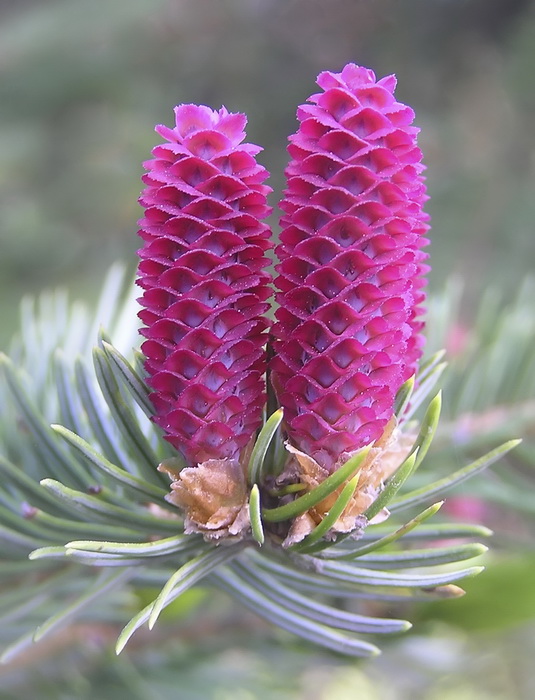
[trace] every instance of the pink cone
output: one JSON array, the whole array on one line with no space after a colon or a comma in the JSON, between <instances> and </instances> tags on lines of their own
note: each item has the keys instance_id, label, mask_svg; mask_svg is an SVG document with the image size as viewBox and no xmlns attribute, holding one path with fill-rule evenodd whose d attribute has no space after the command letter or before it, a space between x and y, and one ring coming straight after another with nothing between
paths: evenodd
<instances>
[{"instance_id":1,"label":"pink cone","mask_svg":"<svg viewBox=\"0 0 535 700\"><path fill-rule=\"evenodd\" d=\"M395 395L402 383L415 372L423 344L421 319L426 255L420 249L427 244L428 216L421 209L427 198L423 175L422 155L416 141L418 129L412 126L414 112L394 99L395 77L389 76L377 81L373 72L350 63L339 73L322 72L317 79L322 91L298 109L299 129L290 139L287 186L281 206L283 210L281 242L276 251L279 258L277 302L272 382L284 411L290 442L331 471L344 453L350 453L379 438L392 414Z\"/></svg>"},{"instance_id":2,"label":"pink cone","mask_svg":"<svg viewBox=\"0 0 535 700\"><path fill-rule=\"evenodd\" d=\"M264 253L271 247L268 227L260 221L269 214L266 197L270 189L263 184L269 173L254 158L261 148L244 142L246 116L196 105L180 105L175 109L176 127L156 126L156 130L167 142L152 149L153 158L144 164L148 172L143 178L146 185L140 199L146 215L139 222L143 244L140 254L138 283L144 290L140 315L146 340L142 346L155 413L155 422L163 428L167 440L193 465L209 459L237 458L261 423L265 400L266 330L268 323L263 315L268 307L270 276L263 270L270 264Z\"/></svg>"}]
</instances>

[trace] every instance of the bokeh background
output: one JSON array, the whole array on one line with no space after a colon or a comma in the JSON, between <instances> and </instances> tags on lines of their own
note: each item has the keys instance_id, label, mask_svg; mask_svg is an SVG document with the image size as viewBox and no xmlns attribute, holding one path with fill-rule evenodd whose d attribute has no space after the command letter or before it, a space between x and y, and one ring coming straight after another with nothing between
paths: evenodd
<instances>
[{"instance_id":1,"label":"bokeh background","mask_svg":"<svg viewBox=\"0 0 535 700\"><path fill-rule=\"evenodd\" d=\"M431 289L440 291L453 273L464 280L463 313L468 319L482 292L491 285L509 299L535 261L535 2L531 0L2 0L0 8L0 348L16 329L19 299L48 286L67 285L76 297L95 299L110 263L123 259L134 271L141 164L157 141L154 123L172 124L174 104L193 101L249 114L248 139L265 147L261 160L272 173L273 206L281 194L287 135L295 129L295 107L314 91L314 78L322 69L338 70L349 60L373 68L379 76L395 72L398 78L397 97L415 108L427 165L433 224ZM448 700L533 698L535 683L531 660L535 652L535 637L523 611L514 615L506 606L497 631L485 623L502 600L516 596L510 576L499 579L491 596L483 599L474 622L462 625L462 615L424 626L405 641L391 645L381 660L361 665L308 651L285 663L284 654L261 642L247 650L232 638L211 639L205 661L194 665L185 650L169 644L169 658L181 671L185 698L344 698ZM46 698L101 697L84 672L65 676ZM133 669L111 663L99 666L103 686L121 698ZM12 688L23 687L44 672L42 663L12 679ZM278 687L269 680L273 667L281 669ZM135 665L155 668L146 657ZM150 685L142 697L169 697L152 694ZM99 653L83 662L90 669Z\"/></svg>"},{"instance_id":2,"label":"bokeh background","mask_svg":"<svg viewBox=\"0 0 535 700\"><path fill-rule=\"evenodd\" d=\"M3 0L0 4L0 286L3 339L12 331L17 298L45 286L66 283L84 296L93 294L110 263L118 258L135 265L137 204L142 161L156 142L154 123L173 123L172 107L179 102L198 102L248 112L250 139L264 146L263 162L272 172L273 204L279 200L287 134L295 129L295 107L313 91L316 73L352 61L373 67L378 75L397 73L399 98L416 108L427 165L433 221L433 285L439 286L453 270L469 277L473 296L489 282L511 288L533 263L535 252L535 197L535 10L531 0L150 0Z\"/></svg>"}]
</instances>

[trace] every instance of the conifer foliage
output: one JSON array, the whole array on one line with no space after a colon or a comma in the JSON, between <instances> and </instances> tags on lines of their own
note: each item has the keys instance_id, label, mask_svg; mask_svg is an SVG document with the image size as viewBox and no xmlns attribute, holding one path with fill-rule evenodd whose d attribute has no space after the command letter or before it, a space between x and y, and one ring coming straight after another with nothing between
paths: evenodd
<instances>
[{"instance_id":1,"label":"conifer foliage","mask_svg":"<svg viewBox=\"0 0 535 700\"><path fill-rule=\"evenodd\" d=\"M0 362L5 405L0 405L0 609L17 639L4 651L6 660L75 617L91 619L108 604L107 612L126 609L129 590L160 586L160 593L127 623L117 642L118 653L141 624L153 627L163 609L200 580L221 589L267 620L311 642L353 656L373 656L379 648L359 636L406 631L411 623L380 616L382 602L462 595L456 581L479 572L481 567L441 567L479 556L486 548L469 540L490 534L482 526L425 522L441 509L443 491L484 469L518 444L511 440L468 465L409 491L403 485L425 460L438 424L442 397L433 392L445 366L439 351L421 363L427 216L422 209L426 196L412 110L395 100L393 76L377 81L371 71L351 64L338 73L322 73L317 80L323 92L298 109L299 129L291 139L277 271L276 322L269 323L270 275L266 272L272 233L263 220L268 214L266 172L255 159L260 148L244 142L245 116L197 105L179 105L174 128L156 127L164 141L146 164L138 284L141 288L142 352L129 350L138 330L131 289L118 268L111 271L96 313L83 315L60 295L45 296L37 308L24 304L21 338ZM90 367L86 348L101 329ZM362 603L372 598L376 615ZM332 600L346 599L342 610Z\"/></svg>"}]
</instances>

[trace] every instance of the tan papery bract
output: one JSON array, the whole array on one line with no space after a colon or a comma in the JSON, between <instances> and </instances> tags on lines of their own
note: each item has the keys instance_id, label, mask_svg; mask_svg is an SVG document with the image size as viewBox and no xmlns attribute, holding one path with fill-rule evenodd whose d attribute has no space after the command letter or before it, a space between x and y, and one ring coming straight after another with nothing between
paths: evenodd
<instances>
[{"instance_id":1,"label":"tan papery bract","mask_svg":"<svg viewBox=\"0 0 535 700\"><path fill-rule=\"evenodd\" d=\"M218 460L212 459L193 467L185 468L179 471L168 467L164 462L159 466L159 470L168 473L172 480L170 493L165 499L185 512L185 534L200 533L209 541L224 539L241 540L250 530L249 505L248 506L249 493L243 469L239 461L228 459Z\"/></svg>"},{"instance_id":2,"label":"tan papery bract","mask_svg":"<svg viewBox=\"0 0 535 700\"><path fill-rule=\"evenodd\" d=\"M401 433L398 429L394 416L389 422L381 437L370 450L360 469L357 487L350 501L327 535L333 538L338 534L351 532L357 529L361 518L366 525L363 515L380 493L386 480L398 469L409 454L416 437L414 434ZM335 503L345 485L343 484L326 498L305 513L295 518L283 545L287 547L303 540L323 520ZM288 444L287 449L292 455L293 467L299 475L299 480L307 486L307 492L319 485L329 476L328 472L310 457ZM390 513L384 508L373 520L379 522L387 518ZM353 455L344 453L335 469L339 468Z\"/></svg>"}]
</instances>

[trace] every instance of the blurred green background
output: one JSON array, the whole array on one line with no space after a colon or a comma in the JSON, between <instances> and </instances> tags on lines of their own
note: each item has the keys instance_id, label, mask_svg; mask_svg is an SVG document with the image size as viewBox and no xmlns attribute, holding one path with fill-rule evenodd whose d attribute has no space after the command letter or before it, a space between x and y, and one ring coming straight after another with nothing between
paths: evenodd
<instances>
[{"instance_id":1,"label":"blurred green background","mask_svg":"<svg viewBox=\"0 0 535 700\"><path fill-rule=\"evenodd\" d=\"M287 135L295 130L295 107L314 91L314 78L321 69L339 70L348 60L371 67L380 76L395 72L398 78L397 97L415 108L427 165L433 224L431 289L440 290L452 272L464 279L466 318L484 289L492 285L508 299L535 261L535 0L2 0L0 8L0 348L16 329L19 298L50 286L67 285L76 297L95 299L109 264L121 258L134 270L141 164L157 141L154 123L172 124L175 103L198 102L249 114L248 139L265 147L261 160L272 172L273 205L281 194ZM513 700L533 697L535 682L530 662L535 652L535 635L505 603L499 632L481 623L492 617L498 590L508 601L516 597L534 615L531 588L510 592L508 576L498 580L482 579L477 606L438 621L422 612L417 634L389 647L380 661L361 665L302 650L284 665L284 652L259 640L246 652L247 639L210 641L209 661L196 666L182 649L134 661L147 678L175 671L190 685L179 698L278 698L410 700ZM100 663L100 691L84 675L68 674L42 698L122 697L131 670L126 666L103 663L100 651L83 659L84 670ZM36 677L41 684L45 666L10 677L10 688L31 694ZM533 561L528 556L519 578L533 581ZM272 665L280 669L282 686L269 681ZM143 697L176 697L152 694L151 685Z\"/></svg>"},{"instance_id":2,"label":"blurred green background","mask_svg":"<svg viewBox=\"0 0 535 700\"><path fill-rule=\"evenodd\" d=\"M154 123L173 123L172 107L179 102L198 102L248 112L250 140L264 146L263 163L272 171L273 205L279 198L287 135L295 129L295 107L315 90L314 78L321 69L338 69L349 60L372 67L379 76L393 72L398 75L398 97L415 107L427 164L433 222L433 285L438 287L452 270L469 277L472 297L489 281L510 290L534 261L535 175L535 4L529 0L4 0L0 5L0 251L1 342L6 340L15 325L16 302L23 294L65 282L83 296L93 295L111 262L120 258L135 266L137 203L143 161L158 138L153 131Z\"/></svg>"}]
</instances>

